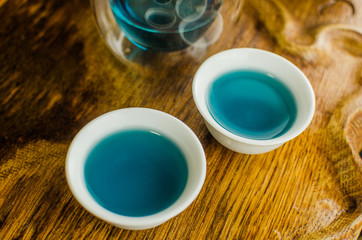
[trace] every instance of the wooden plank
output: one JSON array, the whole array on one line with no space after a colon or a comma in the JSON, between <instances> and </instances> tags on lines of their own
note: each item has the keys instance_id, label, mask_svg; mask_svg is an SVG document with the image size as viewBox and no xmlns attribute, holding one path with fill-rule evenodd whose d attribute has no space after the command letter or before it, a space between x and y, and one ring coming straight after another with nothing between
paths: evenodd
<instances>
[{"instance_id":1,"label":"wooden plank","mask_svg":"<svg viewBox=\"0 0 362 240\"><path fill-rule=\"evenodd\" d=\"M89 1L35 1L1 0L0 6L0 239L302 239L354 239L360 232L362 225L362 163L359 155L362 145L362 2L358 0L318 0L293 1L281 0L264 1L248 0L242 2L226 0L223 7L224 28L220 39L206 51L194 58L184 52L178 53L141 55L134 61L143 62L143 66L118 61L109 51L98 33ZM82 208L73 197L67 185L64 172L64 161L70 142L80 128L97 116L115 109L140 106L154 108L171 114L182 120L196 133L203 145L207 158L207 177L204 187L195 202L181 214L153 230L131 231L116 228L94 217ZM212 54L234 47L254 47L269 50L286 57L300 67L310 80L316 95L316 112L312 123L303 134L274 151L259 155L238 154L223 147L209 134L192 100L191 86L193 75L202 61Z\"/></svg>"}]
</instances>

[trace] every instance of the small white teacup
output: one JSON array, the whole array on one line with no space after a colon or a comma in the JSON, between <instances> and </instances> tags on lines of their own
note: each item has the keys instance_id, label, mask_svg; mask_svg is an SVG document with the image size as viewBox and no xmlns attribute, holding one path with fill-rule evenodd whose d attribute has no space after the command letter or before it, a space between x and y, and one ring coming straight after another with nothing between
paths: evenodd
<instances>
[{"instance_id":1,"label":"small white teacup","mask_svg":"<svg viewBox=\"0 0 362 240\"><path fill-rule=\"evenodd\" d=\"M263 50L248 48L240 48L227 50L210 57L198 69L194 77L192 89L195 103L206 124L207 128L216 140L226 147L237 152L249 154L258 154L270 151L280 146L284 143L294 138L304 131L312 120L315 108L315 98L313 90L310 83L304 74L293 64L284 58L276 54ZM221 125L210 112L209 101L210 88L214 82L229 73L246 70L244 71L251 71L260 72L274 77L288 89L295 102L296 110L294 120L288 128L281 134L268 139L255 139L243 136L227 129L226 127Z\"/></svg>"},{"instance_id":2,"label":"small white teacup","mask_svg":"<svg viewBox=\"0 0 362 240\"><path fill-rule=\"evenodd\" d=\"M74 196L84 208L97 217L109 223L122 228L134 230L145 229L154 227L163 223L179 214L189 206L198 195L203 185L206 174L206 161L204 151L201 144L196 136L189 127L175 117L160 111L146 108L126 108L107 113L95 119L86 125L76 136L70 146L66 159L66 175L69 186ZM94 194L89 190L85 175L85 167L91 153L100 142L113 134L128 130L130 129L145 129L157 135L166 137L183 153L187 168L187 177L183 190L173 203L162 210L149 215L139 216L135 216L123 215L107 209L95 199ZM141 193L142 201L148 201L147 194ZM130 172L126 172L126 175L132 175L139 169L135 168ZM149 185L148 181L155 181L152 179L145 179L146 189ZM154 156L146 155L150 158L154 158L158 159L158 155L152 152ZM160 179L156 182L162 184L170 184ZM177 176L172 172L167 172L168 176L171 174L171 178ZM146 150L138 148L137 144L135 150L141 152ZM155 168L151 161L151 165L146 165L146 170L150 167ZM136 176L144 176L143 171ZM150 160L145 158L141 162L146 162ZM148 141L142 146L148 146L147 143L152 144ZM122 152L119 152L119 158L122 158ZM100 189L107 188L103 184ZM122 182L127 185L132 183L126 182ZM164 145L157 145L162 149ZM155 171L161 171L162 167ZM98 172L97 167L94 172ZM140 189L135 189L136 193ZM162 192L162 189L157 189Z\"/></svg>"}]
</instances>

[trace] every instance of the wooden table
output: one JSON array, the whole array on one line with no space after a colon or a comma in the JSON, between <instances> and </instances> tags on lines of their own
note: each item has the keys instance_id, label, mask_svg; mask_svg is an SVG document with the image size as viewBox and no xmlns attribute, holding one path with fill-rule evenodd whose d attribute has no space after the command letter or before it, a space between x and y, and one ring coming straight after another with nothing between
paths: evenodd
<instances>
[{"instance_id":1,"label":"wooden table","mask_svg":"<svg viewBox=\"0 0 362 240\"><path fill-rule=\"evenodd\" d=\"M362 147L362 1L358 0L248 0L244 2L226 0L223 7L224 29L220 39L196 59L189 56L171 60L160 54L139 68L126 61L118 61L107 48L98 32L89 0L73 1L56 0L50 1L0 0L0 239L356 239L362 227L362 163L359 153ZM65 179L64 166L67 150L74 136L87 122L106 112L124 107L147 107L164 111L184 121L198 136L205 150L207 161L207 177L200 195L185 211L159 227L142 231L132 231L116 228L94 217L80 206L71 193ZM209 133L192 99L191 86L193 75L202 61L212 54L234 47L251 47L269 50L285 57L296 64L309 78L316 94L316 111L313 121L304 133L274 151L259 155L246 155L233 152L220 145Z\"/></svg>"}]
</instances>

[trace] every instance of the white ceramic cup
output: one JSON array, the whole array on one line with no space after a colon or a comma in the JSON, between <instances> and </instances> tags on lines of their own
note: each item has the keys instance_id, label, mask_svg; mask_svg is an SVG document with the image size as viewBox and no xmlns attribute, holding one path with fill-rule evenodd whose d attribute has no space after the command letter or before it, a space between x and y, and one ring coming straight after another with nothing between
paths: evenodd
<instances>
[{"instance_id":1,"label":"white ceramic cup","mask_svg":"<svg viewBox=\"0 0 362 240\"><path fill-rule=\"evenodd\" d=\"M135 230L151 228L163 223L180 213L190 205L199 193L203 185L206 174L206 160L203 148L199 140L189 127L175 117L160 111L146 108L126 108L107 113L95 119L86 125L76 136L70 146L68 152L66 159L66 177L70 188L73 194L80 204L91 213L97 217L115 226L127 229ZM130 217L117 214L108 210L103 207L95 200L87 189L84 174L84 166L88 155L98 142L113 133L128 129L149 129L159 133L165 136L176 144L180 148L186 159L188 170L188 179L184 190L181 195L172 205L158 213L151 215L139 217Z\"/></svg>"},{"instance_id":2,"label":"white ceramic cup","mask_svg":"<svg viewBox=\"0 0 362 240\"><path fill-rule=\"evenodd\" d=\"M195 74L192 87L193 97L196 105L205 122L208 129L215 139L228 148L237 152L249 154L258 154L270 151L280 146L284 143L294 138L304 131L312 120L315 108L315 98L313 90L310 83L304 74L293 64L284 58L276 54L263 50L248 48L241 48L237 49L232 49L221 52L208 58L199 68ZM289 89L293 96L297 107L297 113L293 124L285 133L280 136L271 139L263 140L258 140L242 137L227 130L216 122L210 113L207 104L208 92L210 85L219 77L224 74L239 70L253 70L273 75L277 78Z\"/></svg>"}]
</instances>

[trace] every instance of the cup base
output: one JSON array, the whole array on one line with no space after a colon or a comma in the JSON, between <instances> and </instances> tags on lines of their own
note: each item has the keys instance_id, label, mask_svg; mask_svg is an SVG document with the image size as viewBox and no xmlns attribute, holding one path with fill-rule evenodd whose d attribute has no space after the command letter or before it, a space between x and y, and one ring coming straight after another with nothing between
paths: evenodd
<instances>
[{"instance_id":1,"label":"cup base","mask_svg":"<svg viewBox=\"0 0 362 240\"><path fill-rule=\"evenodd\" d=\"M272 145L253 145L245 143L241 143L236 141L231 140L231 139L226 137L221 134L205 121L205 124L207 128L211 134L220 144L229 149L236 152L244 154L261 154L269 152L281 146L284 143Z\"/></svg>"}]
</instances>

